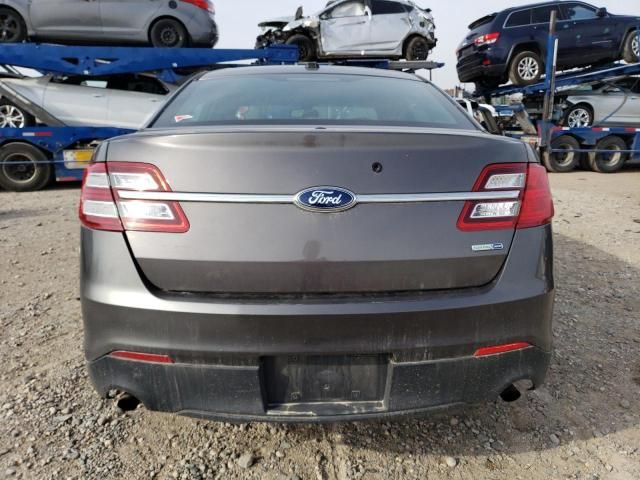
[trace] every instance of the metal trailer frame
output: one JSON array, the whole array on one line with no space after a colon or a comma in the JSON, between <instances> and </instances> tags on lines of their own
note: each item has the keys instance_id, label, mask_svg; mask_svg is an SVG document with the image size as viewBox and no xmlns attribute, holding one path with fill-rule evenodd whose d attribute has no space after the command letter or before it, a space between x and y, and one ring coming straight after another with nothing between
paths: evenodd
<instances>
[{"instance_id":1,"label":"metal trailer frame","mask_svg":"<svg viewBox=\"0 0 640 480\"><path fill-rule=\"evenodd\" d=\"M89 47L23 43L0 46L0 64L33 69L43 74L76 75L92 77L127 73L158 72L160 78L170 83L177 83L184 77L178 72L182 70L239 66L238 62L252 61L258 64L294 64L298 58L298 48L285 45L256 50L216 49L171 49L136 47ZM17 128L0 128L0 153L7 145L28 144L41 150L50 159L44 162L28 161L12 161L12 165L45 163L53 165L55 181L81 181L84 169L77 166L76 162L65 162L64 152L75 147L133 132L129 129L85 126L79 127L67 126L44 109L30 101L8 86L0 83L0 95L47 124L47 127Z\"/></svg>"},{"instance_id":2,"label":"metal trailer frame","mask_svg":"<svg viewBox=\"0 0 640 480\"><path fill-rule=\"evenodd\" d=\"M519 93L524 95L544 93L543 119L537 123L537 142L545 165L549 171L556 171L549 157L555 153L565 153L569 150L552 148L554 141L564 135L569 135L578 141L580 148L570 150L571 152L589 156L588 161L580 162L581 165L599 171L594 165L595 159L602 155L628 154L627 162L640 161L640 128L630 127L590 127L572 128L559 126L553 121L555 92L560 88L592 83L635 75L640 75L640 63L630 64L615 63L602 67L584 69L557 74L556 65L559 38L556 32L556 12L552 12L547 48L545 81L527 86L508 85L480 93L485 96L494 97ZM503 109L512 109L526 134L531 133L532 124L529 120L523 105L512 105ZM614 150L597 148L598 144L605 139L614 136L621 138L631 148ZM640 41L640 25L636 30Z\"/></svg>"}]
</instances>

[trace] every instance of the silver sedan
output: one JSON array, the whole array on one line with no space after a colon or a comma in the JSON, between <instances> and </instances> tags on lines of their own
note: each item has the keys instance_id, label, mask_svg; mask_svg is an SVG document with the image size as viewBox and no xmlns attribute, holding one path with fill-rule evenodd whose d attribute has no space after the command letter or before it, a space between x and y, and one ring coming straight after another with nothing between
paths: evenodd
<instances>
[{"instance_id":1,"label":"silver sedan","mask_svg":"<svg viewBox=\"0 0 640 480\"><path fill-rule=\"evenodd\" d=\"M570 127L587 127L595 125L609 125L640 126L640 77L630 77L616 81L599 83L583 87L583 89L566 92L565 124Z\"/></svg>"},{"instance_id":2,"label":"silver sedan","mask_svg":"<svg viewBox=\"0 0 640 480\"><path fill-rule=\"evenodd\" d=\"M135 43L150 44L157 47L214 46L218 39L217 26L214 19L214 7L211 0L173 0L168 2L151 0L0 0L0 43L14 43L32 39L44 39L62 42L103 43Z\"/></svg>"},{"instance_id":3,"label":"silver sedan","mask_svg":"<svg viewBox=\"0 0 640 480\"><path fill-rule=\"evenodd\" d=\"M118 75L101 78L91 78L71 76L65 77L48 76L33 78L3 78L1 83L62 122L69 126L88 126L139 129L153 113L160 108L168 97L177 87L163 82L150 75ZM36 125L37 119L5 98L0 98L0 127L23 128Z\"/></svg>"}]
</instances>

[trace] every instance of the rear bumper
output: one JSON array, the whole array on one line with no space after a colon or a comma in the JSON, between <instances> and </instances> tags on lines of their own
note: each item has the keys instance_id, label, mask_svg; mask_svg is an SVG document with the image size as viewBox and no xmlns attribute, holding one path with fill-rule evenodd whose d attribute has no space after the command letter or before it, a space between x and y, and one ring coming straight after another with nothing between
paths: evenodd
<instances>
[{"instance_id":1,"label":"rear bumper","mask_svg":"<svg viewBox=\"0 0 640 480\"><path fill-rule=\"evenodd\" d=\"M485 287L455 291L367 297L296 299L239 299L201 296L171 296L155 292L139 275L122 234L82 230L82 303L85 331L85 350L93 383L102 396L112 389L124 390L138 397L149 409L213 418L284 421L346 420L409 413L457 404L474 403L494 398L512 382L527 378L537 385L544 381L551 349L551 325L553 292L551 227L544 227L517 231L507 263L495 281ZM384 396L364 406L357 402L305 405L303 409L271 407L265 391L264 363L266 358L296 355L371 355L389 355ZM108 355L117 349L170 355L177 363L164 365L117 359ZM534 346L524 350L482 358L473 357L476 348L514 342L527 342Z\"/></svg>"},{"instance_id":2,"label":"rear bumper","mask_svg":"<svg viewBox=\"0 0 640 480\"><path fill-rule=\"evenodd\" d=\"M262 365L234 366L174 364L169 366L104 357L89 364L90 376L99 393L105 396L112 386L136 396L150 410L171 412L194 417L224 420L294 422L340 421L405 415L459 405L476 403L495 399L510 384L520 379L527 379L538 385L542 384L549 362L550 354L534 347L525 350L482 358L469 357L419 362L394 363L389 364L386 392L379 402L338 402L312 405L313 411L306 405L291 405L287 408L268 408L263 387Z\"/></svg>"},{"instance_id":3,"label":"rear bumper","mask_svg":"<svg viewBox=\"0 0 640 480\"><path fill-rule=\"evenodd\" d=\"M507 67L506 57L501 54L497 55L491 50L482 50L471 54L464 57L458 61L457 66L458 77L461 82L473 82L485 80L496 80L501 81L505 79ZM488 65L482 62L490 62Z\"/></svg>"}]
</instances>

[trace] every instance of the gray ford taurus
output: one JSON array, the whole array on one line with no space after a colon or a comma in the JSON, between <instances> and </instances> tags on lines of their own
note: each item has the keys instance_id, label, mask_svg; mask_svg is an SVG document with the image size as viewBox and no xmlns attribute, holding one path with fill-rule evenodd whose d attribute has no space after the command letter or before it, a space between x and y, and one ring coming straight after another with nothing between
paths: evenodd
<instances>
[{"instance_id":1,"label":"gray ford taurus","mask_svg":"<svg viewBox=\"0 0 640 480\"><path fill-rule=\"evenodd\" d=\"M546 172L531 149L521 142L487 134L436 86L410 74L362 68L309 65L305 66L245 67L202 74L183 87L141 132L105 142L99 148L83 182L80 216L82 223L82 297L86 355L92 380L101 396L113 390L129 393L149 409L215 419L286 421L335 421L411 413L442 407L518 396L514 383L523 379L537 386L544 380L550 357L553 290L551 220L554 212Z\"/></svg>"}]
</instances>

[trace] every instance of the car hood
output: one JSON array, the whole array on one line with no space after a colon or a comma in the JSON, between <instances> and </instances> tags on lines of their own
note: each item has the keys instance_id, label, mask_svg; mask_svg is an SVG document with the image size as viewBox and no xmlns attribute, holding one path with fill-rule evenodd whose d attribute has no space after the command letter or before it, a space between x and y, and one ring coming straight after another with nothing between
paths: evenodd
<instances>
[{"instance_id":1,"label":"car hood","mask_svg":"<svg viewBox=\"0 0 640 480\"><path fill-rule=\"evenodd\" d=\"M295 17L291 16L286 16L282 17L278 17L266 20L257 25L261 28L282 28L291 22L295 20Z\"/></svg>"}]
</instances>

